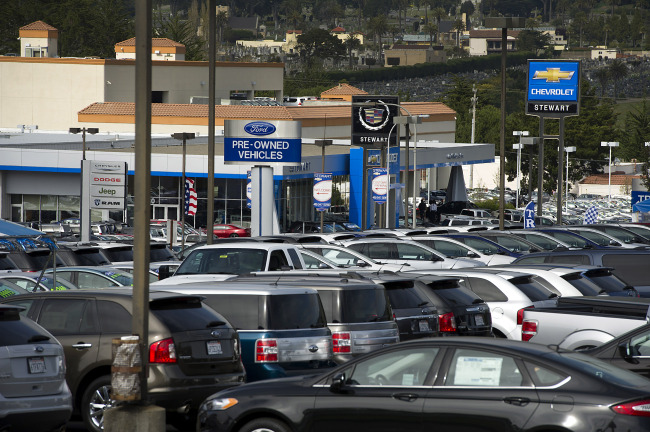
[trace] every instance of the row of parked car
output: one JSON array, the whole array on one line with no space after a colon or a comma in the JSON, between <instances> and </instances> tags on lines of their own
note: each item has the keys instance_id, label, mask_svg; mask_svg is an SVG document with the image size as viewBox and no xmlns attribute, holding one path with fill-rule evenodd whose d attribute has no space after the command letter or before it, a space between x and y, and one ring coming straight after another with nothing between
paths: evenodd
<instances>
[{"instance_id":1,"label":"row of parked car","mask_svg":"<svg viewBox=\"0 0 650 432\"><path fill-rule=\"evenodd\" d=\"M364 392L386 409L401 412L389 399L375 399L399 389L428 405L440 395L427 395L439 387L456 386L473 389L482 382L513 388L553 383L567 391L567 376L579 381L576 369L557 360L540 378L524 358L523 348L500 343L506 339L521 340L521 311L532 305L547 306L560 297L611 294L636 296L644 291L616 276L614 268L583 264L528 264L524 267L506 263L485 267L479 256L455 256L432 248L450 236L378 231L345 239L322 236L287 236L221 240L212 245L195 247L180 263L161 264L159 277L152 275L150 309L149 362L153 364L148 385L151 401L168 409L168 420L181 428L193 428L197 414L201 430L254 430L262 428L280 432L314 420L289 416L267 398L266 416L254 415L255 387L243 386L241 402L232 392L211 396L217 390L250 381L265 381L269 378L298 376L302 396L319 389L336 397L336 408L347 398L351 407L364 402L356 396ZM60 342L65 352L65 377L71 392L70 405L81 414L88 430L102 430L104 410L114 405L110 397L111 339L131 333L132 292L128 285L121 289L38 288L49 290L8 297L1 302L12 307L19 321L27 317L43 327L47 340ZM555 250L549 255L604 251L611 255L650 257L644 249L605 248ZM620 427L637 428L637 420L608 411L598 414ZM478 370L462 366L459 378L448 382L438 374L475 360ZM619 381L611 396L617 402L636 398ZM552 428L559 416L548 416L529 422ZM529 252L508 262L546 255L529 246ZM56 269L56 282L70 279L64 266ZM593 367L595 372L619 375L600 364ZM498 336L470 343L468 336ZM458 401L470 394L456 389ZM464 335L463 342L455 342L450 336ZM234 405L223 405L224 398L235 399ZM479 231L467 235L483 241ZM395 343L416 338L412 345ZM480 415L465 426L483 421ZM496 368L501 374L479 372ZM583 430L593 426L585 417ZM320 378L303 378L322 371ZM329 426L351 427L337 421ZM424 395L412 387L428 389ZM450 413L459 408L445 405ZM472 354L458 354L468 348Z\"/></svg>"}]
</instances>

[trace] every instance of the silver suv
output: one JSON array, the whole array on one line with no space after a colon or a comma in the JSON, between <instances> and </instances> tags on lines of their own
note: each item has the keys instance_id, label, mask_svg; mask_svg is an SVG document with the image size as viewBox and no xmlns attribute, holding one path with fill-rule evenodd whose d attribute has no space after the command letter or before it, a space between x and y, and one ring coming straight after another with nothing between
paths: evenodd
<instances>
[{"instance_id":1,"label":"silver suv","mask_svg":"<svg viewBox=\"0 0 650 432\"><path fill-rule=\"evenodd\" d=\"M51 334L28 318L20 315L24 308L18 306L0 305L0 368L2 372L0 383L0 430L25 431L33 432L63 430L72 412L72 396L65 380L66 368L62 346Z\"/></svg>"}]
</instances>

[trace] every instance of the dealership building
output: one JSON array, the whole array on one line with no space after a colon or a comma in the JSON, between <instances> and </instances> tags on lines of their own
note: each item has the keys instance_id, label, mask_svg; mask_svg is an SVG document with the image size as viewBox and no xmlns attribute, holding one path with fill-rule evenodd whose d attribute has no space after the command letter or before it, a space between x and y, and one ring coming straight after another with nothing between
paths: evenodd
<instances>
[{"instance_id":1,"label":"dealership building","mask_svg":"<svg viewBox=\"0 0 650 432\"><path fill-rule=\"evenodd\" d=\"M92 220L112 219L127 222L133 217L133 187L135 112L135 62L132 58L98 59L0 56L0 145L4 154L0 166L0 218L19 222L47 222L80 216L81 159L127 162L127 193L125 210L92 210ZM246 93L251 100L257 92L272 93L276 100L282 100L284 64L278 63L248 63L218 62L216 66L215 95L215 168L214 193L215 222L247 225L250 220L246 191L248 166L224 164L224 125L227 120L278 122L299 122L302 133L302 157L299 165L273 167L274 193L280 225L286 228L291 222L315 220L312 195L314 173L323 172L322 140L332 141L325 149L324 172L333 173L334 203L349 209L350 220L361 225L363 150L351 144L351 107L348 94L364 95L363 91L350 86L341 86L331 90L327 101L301 106L237 106L230 95ZM180 219L184 201L183 171L196 182L198 205L196 217L185 220L198 226L206 226L208 151L207 62L152 60L152 131L151 195L152 219ZM403 102L401 114L420 117L421 123L411 126L409 175L404 177L405 135L402 127L400 155L392 156L391 183L412 187L414 181L422 190L446 188L452 178L452 190L464 191L462 175L453 174L454 167L494 161L494 144L455 144L456 113L442 103ZM170 135L181 132L194 133L196 138L187 141L185 156L182 143ZM69 128L98 129L98 133L70 134ZM417 166L413 166L413 144L417 140ZM372 225L371 210L367 216ZM402 175L396 175L398 165Z\"/></svg>"}]
</instances>

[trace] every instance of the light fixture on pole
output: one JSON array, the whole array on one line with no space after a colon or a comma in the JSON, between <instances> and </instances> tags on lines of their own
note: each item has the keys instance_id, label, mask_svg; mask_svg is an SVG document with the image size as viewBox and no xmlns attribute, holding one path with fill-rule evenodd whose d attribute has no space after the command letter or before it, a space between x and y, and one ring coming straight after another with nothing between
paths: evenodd
<instances>
[{"instance_id":1,"label":"light fixture on pole","mask_svg":"<svg viewBox=\"0 0 650 432\"><path fill-rule=\"evenodd\" d=\"M601 146L604 146L609 147L609 167L608 172L609 170L608 181L608 195L610 201L611 199L611 168L612 170L611 163L612 151L612 147L617 147L619 146L619 142L601 142Z\"/></svg>"},{"instance_id":2,"label":"light fixture on pole","mask_svg":"<svg viewBox=\"0 0 650 432\"><path fill-rule=\"evenodd\" d=\"M568 205L569 183L569 153L575 152L577 148L574 146L568 146L570 147L565 147L564 150L566 153L566 177L565 181L566 183L565 202L565 206L567 214L568 214Z\"/></svg>"},{"instance_id":3,"label":"light fixture on pole","mask_svg":"<svg viewBox=\"0 0 650 432\"><path fill-rule=\"evenodd\" d=\"M172 136L175 139L182 141L182 171L181 186L181 190L185 191L186 177L186 139L195 139L195 133L173 133ZM181 216L181 250L185 249L185 214L187 210L185 207L185 202L183 198L183 202ZM174 221L172 229L176 229L175 223ZM173 240L173 233L171 237Z\"/></svg>"},{"instance_id":4,"label":"light fixture on pole","mask_svg":"<svg viewBox=\"0 0 650 432\"><path fill-rule=\"evenodd\" d=\"M516 199L516 203L515 207L518 208L520 204L519 205L520 184L521 156L521 152L523 145L520 137L520 142L516 144L513 144L513 149L517 149L517 178ZM529 136L529 131L513 131L513 136Z\"/></svg>"},{"instance_id":5,"label":"light fixture on pole","mask_svg":"<svg viewBox=\"0 0 650 432\"><path fill-rule=\"evenodd\" d=\"M69 132L72 133L77 134L81 132L82 134L82 160L86 160L86 133L95 134L99 132L99 128L87 128L83 127L85 128L69 128Z\"/></svg>"}]
</instances>

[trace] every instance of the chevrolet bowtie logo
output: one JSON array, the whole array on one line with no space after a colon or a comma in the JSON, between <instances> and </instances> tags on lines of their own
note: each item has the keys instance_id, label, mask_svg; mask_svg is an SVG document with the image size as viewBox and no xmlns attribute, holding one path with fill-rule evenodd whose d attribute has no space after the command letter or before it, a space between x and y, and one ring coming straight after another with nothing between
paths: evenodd
<instances>
[{"instance_id":1,"label":"chevrolet bowtie logo","mask_svg":"<svg viewBox=\"0 0 650 432\"><path fill-rule=\"evenodd\" d=\"M546 71L536 71L532 79L546 79L547 84L548 82L555 83L560 82L561 79L567 80L572 78L574 71L561 71L560 68L547 68Z\"/></svg>"}]
</instances>

